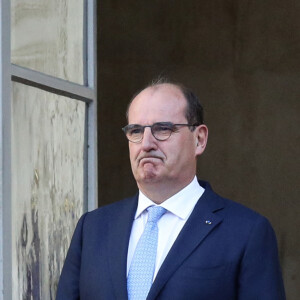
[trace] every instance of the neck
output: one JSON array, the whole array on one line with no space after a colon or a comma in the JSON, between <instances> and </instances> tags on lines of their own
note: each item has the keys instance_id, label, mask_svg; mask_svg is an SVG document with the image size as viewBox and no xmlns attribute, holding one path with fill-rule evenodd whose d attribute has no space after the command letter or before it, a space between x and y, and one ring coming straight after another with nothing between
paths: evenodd
<instances>
[{"instance_id":1,"label":"neck","mask_svg":"<svg viewBox=\"0 0 300 300\"><path fill-rule=\"evenodd\" d=\"M169 184L157 182L153 183L147 183L139 184L138 182L138 187L144 195L150 199L152 201L157 204L160 204L174 195L191 183L194 178L194 175L193 177L180 184L174 184L176 183L172 182Z\"/></svg>"}]
</instances>

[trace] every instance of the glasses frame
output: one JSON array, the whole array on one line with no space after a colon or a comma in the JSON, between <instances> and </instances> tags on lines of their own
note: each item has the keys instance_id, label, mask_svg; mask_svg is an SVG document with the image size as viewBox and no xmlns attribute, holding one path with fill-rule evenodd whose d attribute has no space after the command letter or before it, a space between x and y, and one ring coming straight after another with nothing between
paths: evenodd
<instances>
[{"instance_id":1,"label":"glasses frame","mask_svg":"<svg viewBox=\"0 0 300 300\"><path fill-rule=\"evenodd\" d=\"M193 124L187 124L177 123L175 124L171 122L156 122L155 124L149 125L129 124L122 128L122 130L125 134L125 135L129 142L135 143L139 143L143 140L145 127L146 128L149 127L154 138L159 141L164 141L168 139L169 139L172 134L173 133L178 131L177 125L178 126L197 127L197 126L201 125L197 123ZM153 127L158 126L156 125L169 126L171 130L169 136L166 136L168 137L162 139L156 137L153 131ZM129 129L134 128L134 126L135 126L140 129L142 129L142 132L141 139L140 139L136 141L131 140L128 136L127 133Z\"/></svg>"}]
</instances>

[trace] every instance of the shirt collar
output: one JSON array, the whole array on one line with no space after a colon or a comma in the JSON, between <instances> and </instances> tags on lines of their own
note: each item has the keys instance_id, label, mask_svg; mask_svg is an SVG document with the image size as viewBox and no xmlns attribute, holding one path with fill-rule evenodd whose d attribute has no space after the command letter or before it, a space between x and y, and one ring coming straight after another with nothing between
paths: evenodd
<instances>
[{"instance_id":1,"label":"shirt collar","mask_svg":"<svg viewBox=\"0 0 300 300\"><path fill-rule=\"evenodd\" d=\"M200 186L197 180L196 175L192 182L177 193L163 202L160 206L164 207L168 211L172 213L182 219L186 219L190 214L196 204L198 200L202 195L204 191L204 188ZM139 217L148 207L156 204L147 197L140 191L139 192L138 205L137 210L135 215L135 219Z\"/></svg>"}]
</instances>

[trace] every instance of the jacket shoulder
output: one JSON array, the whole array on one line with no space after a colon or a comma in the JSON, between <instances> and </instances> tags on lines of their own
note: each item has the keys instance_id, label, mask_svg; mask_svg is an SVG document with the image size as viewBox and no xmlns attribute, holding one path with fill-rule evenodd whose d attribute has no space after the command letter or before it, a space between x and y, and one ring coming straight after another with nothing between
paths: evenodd
<instances>
[{"instance_id":1,"label":"jacket shoulder","mask_svg":"<svg viewBox=\"0 0 300 300\"><path fill-rule=\"evenodd\" d=\"M210 185L206 182L201 182L201 185L205 187L205 194L203 195L205 199L204 201L208 203L207 205L214 209L216 213L226 218L228 218L233 222L239 222L239 224L252 223L261 222L265 223L269 223L266 217L262 215L258 212L253 209L246 206L234 200L229 199L221 196L215 192L213 190Z\"/></svg>"}]
</instances>

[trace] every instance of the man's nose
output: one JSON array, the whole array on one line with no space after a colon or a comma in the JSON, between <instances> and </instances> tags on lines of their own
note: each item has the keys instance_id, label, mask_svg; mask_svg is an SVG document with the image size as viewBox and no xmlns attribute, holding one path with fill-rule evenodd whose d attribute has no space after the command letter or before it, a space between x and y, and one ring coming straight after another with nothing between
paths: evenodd
<instances>
[{"instance_id":1,"label":"man's nose","mask_svg":"<svg viewBox=\"0 0 300 300\"><path fill-rule=\"evenodd\" d=\"M143 151L147 151L156 150L157 148L157 141L153 135L152 136L151 128L147 127L144 129L144 133L143 138L141 142L141 146Z\"/></svg>"}]
</instances>

